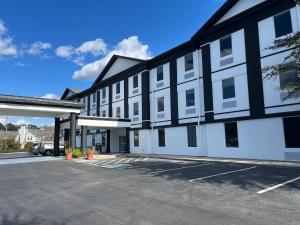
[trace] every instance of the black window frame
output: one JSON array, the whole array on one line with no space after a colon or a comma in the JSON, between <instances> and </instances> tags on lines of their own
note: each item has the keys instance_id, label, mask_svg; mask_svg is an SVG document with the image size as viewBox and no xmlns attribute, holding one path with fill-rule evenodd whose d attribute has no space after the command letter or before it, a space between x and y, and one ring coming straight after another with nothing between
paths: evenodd
<instances>
[{"instance_id":1,"label":"black window frame","mask_svg":"<svg viewBox=\"0 0 300 225\"><path fill-rule=\"evenodd\" d=\"M157 98L157 112L160 112L158 113L163 112L165 111L165 105L164 96L161 96ZM163 103L161 106L160 101L162 98L162 103Z\"/></svg>"},{"instance_id":2,"label":"black window frame","mask_svg":"<svg viewBox=\"0 0 300 225\"><path fill-rule=\"evenodd\" d=\"M190 90L186 90L186 107L194 107L195 105L195 89L188 89ZM191 99L188 98L190 97L193 96L193 98ZM193 93L188 93L188 92L192 92Z\"/></svg>"},{"instance_id":3,"label":"black window frame","mask_svg":"<svg viewBox=\"0 0 300 225\"><path fill-rule=\"evenodd\" d=\"M139 81L138 83L139 79L139 77L140 76L137 75L133 76L132 80L133 84L132 82L133 88L134 89L139 87Z\"/></svg>"},{"instance_id":4,"label":"black window frame","mask_svg":"<svg viewBox=\"0 0 300 225\"><path fill-rule=\"evenodd\" d=\"M160 66L156 68L156 81L159 82L164 80L164 73L163 66Z\"/></svg>"},{"instance_id":5,"label":"black window frame","mask_svg":"<svg viewBox=\"0 0 300 225\"><path fill-rule=\"evenodd\" d=\"M161 147L166 147L165 140L165 129L163 128L159 128L158 131L158 146Z\"/></svg>"},{"instance_id":6,"label":"black window frame","mask_svg":"<svg viewBox=\"0 0 300 225\"><path fill-rule=\"evenodd\" d=\"M300 148L300 116L295 116L297 117L289 117L283 118L284 137L285 143L285 147L288 148Z\"/></svg>"},{"instance_id":7,"label":"black window frame","mask_svg":"<svg viewBox=\"0 0 300 225\"><path fill-rule=\"evenodd\" d=\"M186 127L187 129L187 137L188 147L197 147L197 127L195 126L188 126Z\"/></svg>"},{"instance_id":8,"label":"black window frame","mask_svg":"<svg viewBox=\"0 0 300 225\"><path fill-rule=\"evenodd\" d=\"M274 22L275 36L277 38L279 38L289 34L293 33L293 30L292 21L290 9L279 14L274 16L273 18Z\"/></svg>"},{"instance_id":9,"label":"black window frame","mask_svg":"<svg viewBox=\"0 0 300 225\"><path fill-rule=\"evenodd\" d=\"M229 99L235 98L236 97L235 86L235 81L234 77L230 77L230 78L223 79L222 82L222 90L223 98L224 100ZM228 84L227 86L225 86L226 84L225 83L229 81L233 80L232 84L233 84L233 90L228 91L230 87L232 87L231 85L229 88Z\"/></svg>"},{"instance_id":10,"label":"black window frame","mask_svg":"<svg viewBox=\"0 0 300 225\"><path fill-rule=\"evenodd\" d=\"M239 147L239 143L238 130L237 122L226 122L228 123L224 123L225 141L226 147L229 148L237 148Z\"/></svg>"},{"instance_id":11,"label":"black window frame","mask_svg":"<svg viewBox=\"0 0 300 225\"><path fill-rule=\"evenodd\" d=\"M184 56L184 66L185 72L188 72L194 70L194 64L193 53L190 53Z\"/></svg>"},{"instance_id":12,"label":"black window frame","mask_svg":"<svg viewBox=\"0 0 300 225\"><path fill-rule=\"evenodd\" d=\"M230 35L232 34L228 35L220 39L220 54L221 58L232 55L233 51L232 42L232 35Z\"/></svg>"},{"instance_id":13,"label":"black window frame","mask_svg":"<svg viewBox=\"0 0 300 225\"><path fill-rule=\"evenodd\" d=\"M134 147L139 147L139 130L135 130L133 131L134 135Z\"/></svg>"}]
</instances>

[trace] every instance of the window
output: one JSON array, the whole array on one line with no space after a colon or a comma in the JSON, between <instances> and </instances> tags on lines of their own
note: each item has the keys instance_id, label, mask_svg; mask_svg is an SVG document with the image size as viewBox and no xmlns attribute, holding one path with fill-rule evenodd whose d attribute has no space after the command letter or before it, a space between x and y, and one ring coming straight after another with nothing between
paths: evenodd
<instances>
[{"instance_id":1,"label":"window","mask_svg":"<svg viewBox=\"0 0 300 225\"><path fill-rule=\"evenodd\" d=\"M134 147L138 147L139 145L139 131L138 130L134 130Z\"/></svg>"},{"instance_id":2,"label":"window","mask_svg":"<svg viewBox=\"0 0 300 225\"><path fill-rule=\"evenodd\" d=\"M185 70L186 72L192 70L193 70L193 53L191 53L189 54L184 57L185 63Z\"/></svg>"},{"instance_id":3,"label":"window","mask_svg":"<svg viewBox=\"0 0 300 225\"><path fill-rule=\"evenodd\" d=\"M285 141L286 148L300 148L300 117L290 117L288 118L283 118L284 129Z\"/></svg>"},{"instance_id":4,"label":"window","mask_svg":"<svg viewBox=\"0 0 300 225\"><path fill-rule=\"evenodd\" d=\"M239 146L238 139L238 135L237 122L229 122L231 123L226 123L224 124L225 128L226 147L237 147Z\"/></svg>"},{"instance_id":5,"label":"window","mask_svg":"<svg viewBox=\"0 0 300 225\"><path fill-rule=\"evenodd\" d=\"M116 107L116 118L121 118L121 111L120 107Z\"/></svg>"},{"instance_id":6,"label":"window","mask_svg":"<svg viewBox=\"0 0 300 225\"><path fill-rule=\"evenodd\" d=\"M195 96L194 89L189 89L191 90L187 90L186 93L186 107L196 106L195 105Z\"/></svg>"},{"instance_id":7,"label":"window","mask_svg":"<svg viewBox=\"0 0 300 225\"><path fill-rule=\"evenodd\" d=\"M284 89L288 88L288 86L289 84L297 81L297 74L296 70L289 70L279 74L280 85L280 89L284 90Z\"/></svg>"},{"instance_id":8,"label":"window","mask_svg":"<svg viewBox=\"0 0 300 225\"><path fill-rule=\"evenodd\" d=\"M86 102L86 100L85 96L82 100L82 101L85 106Z\"/></svg>"},{"instance_id":9,"label":"window","mask_svg":"<svg viewBox=\"0 0 300 225\"><path fill-rule=\"evenodd\" d=\"M106 110L103 110L102 113L102 117L106 117Z\"/></svg>"},{"instance_id":10,"label":"window","mask_svg":"<svg viewBox=\"0 0 300 225\"><path fill-rule=\"evenodd\" d=\"M161 66L157 68L157 82L162 81L164 78L163 70L163 66Z\"/></svg>"},{"instance_id":11,"label":"window","mask_svg":"<svg viewBox=\"0 0 300 225\"><path fill-rule=\"evenodd\" d=\"M116 93L117 95L120 94L120 83L119 81L116 85Z\"/></svg>"},{"instance_id":12,"label":"window","mask_svg":"<svg viewBox=\"0 0 300 225\"><path fill-rule=\"evenodd\" d=\"M104 89L106 88L102 89L102 99L106 99L106 89Z\"/></svg>"},{"instance_id":13,"label":"window","mask_svg":"<svg viewBox=\"0 0 300 225\"><path fill-rule=\"evenodd\" d=\"M158 139L159 147L165 147L165 129L158 129Z\"/></svg>"},{"instance_id":14,"label":"window","mask_svg":"<svg viewBox=\"0 0 300 225\"><path fill-rule=\"evenodd\" d=\"M92 102L95 103L96 101L96 93L93 93L92 98Z\"/></svg>"},{"instance_id":15,"label":"window","mask_svg":"<svg viewBox=\"0 0 300 225\"><path fill-rule=\"evenodd\" d=\"M196 126L188 126L187 129L187 135L188 143L188 147L197 147L197 143L196 130Z\"/></svg>"},{"instance_id":16,"label":"window","mask_svg":"<svg viewBox=\"0 0 300 225\"><path fill-rule=\"evenodd\" d=\"M235 91L234 78L230 78L222 80L223 95L223 99L225 99L234 98L235 96Z\"/></svg>"},{"instance_id":17,"label":"window","mask_svg":"<svg viewBox=\"0 0 300 225\"><path fill-rule=\"evenodd\" d=\"M164 97L158 97L157 100L157 111L159 112L163 112L164 110Z\"/></svg>"},{"instance_id":18,"label":"window","mask_svg":"<svg viewBox=\"0 0 300 225\"><path fill-rule=\"evenodd\" d=\"M276 38L278 38L291 33L293 32L292 26L291 17L290 11L287 11L275 16L274 15L274 20L275 32Z\"/></svg>"},{"instance_id":19,"label":"window","mask_svg":"<svg viewBox=\"0 0 300 225\"><path fill-rule=\"evenodd\" d=\"M232 54L232 40L231 35L228 36L221 39L220 40L220 51L221 57L224 57Z\"/></svg>"},{"instance_id":20,"label":"window","mask_svg":"<svg viewBox=\"0 0 300 225\"><path fill-rule=\"evenodd\" d=\"M134 116L138 116L139 114L139 106L138 102L134 102L136 103L133 103L133 114Z\"/></svg>"},{"instance_id":21,"label":"window","mask_svg":"<svg viewBox=\"0 0 300 225\"><path fill-rule=\"evenodd\" d=\"M135 75L133 78L133 89L137 88L138 86L138 75Z\"/></svg>"}]
</instances>

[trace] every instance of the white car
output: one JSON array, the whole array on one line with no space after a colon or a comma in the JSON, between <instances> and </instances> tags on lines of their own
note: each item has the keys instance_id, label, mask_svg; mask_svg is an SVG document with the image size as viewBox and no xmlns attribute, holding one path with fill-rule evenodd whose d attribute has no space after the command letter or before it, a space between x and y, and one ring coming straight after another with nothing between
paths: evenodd
<instances>
[{"instance_id":1,"label":"white car","mask_svg":"<svg viewBox=\"0 0 300 225\"><path fill-rule=\"evenodd\" d=\"M41 144L40 153L41 154L45 156L49 156L53 155L54 149L54 142L48 141L50 142L45 142ZM59 149L59 154L64 154L65 149L64 145L60 144Z\"/></svg>"}]
</instances>

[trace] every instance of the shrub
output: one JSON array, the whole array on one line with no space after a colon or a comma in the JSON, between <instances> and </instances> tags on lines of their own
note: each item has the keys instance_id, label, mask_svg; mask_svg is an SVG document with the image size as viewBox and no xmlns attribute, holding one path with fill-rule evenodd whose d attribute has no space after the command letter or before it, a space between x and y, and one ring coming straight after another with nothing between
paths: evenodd
<instances>
[{"instance_id":1,"label":"shrub","mask_svg":"<svg viewBox=\"0 0 300 225\"><path fill-rule=\"evenodd\" d=\"M74 149L72 153L73 158L78 158L82 157L82 153L80 149Z\"/></svg>"},{"instance_id":2,"label":"shrub","mask_svg":"<svg viewBox=\"0 0 300 225\"><path fill-rule=\"evenodd\" d=\"M86 152L86 154L91 154L95 153L95 150L91 149L88 149Z\"/></svg>"},{"instance_id":3,"label":"shrub","mask_svg":"<svg viewBox=\"0 0 300 225\"><path fill-rule=\"evenodd\" d=\"M27 142L24 146L25 151L26 150L30 150L32 148L33 142Z\"/></svg>"},{"instance_id":4,"label":"shrub","mask_svg":"<svg viewBox=\"0 0 300 225\"><path fill-rule=\"evenodd\" d=\"M73 152L73 150L71 149L66 149L65 152L65 154L68 154Z\"/></svg>"}]
</instances>

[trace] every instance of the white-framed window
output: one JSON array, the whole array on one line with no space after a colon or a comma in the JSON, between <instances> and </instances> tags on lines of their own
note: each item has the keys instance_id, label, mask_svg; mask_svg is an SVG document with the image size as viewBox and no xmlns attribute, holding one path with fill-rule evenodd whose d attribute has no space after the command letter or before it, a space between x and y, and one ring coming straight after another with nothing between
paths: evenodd
<instances>
[{"instance_id":1,"label":"white-framed window","mask_svg":"<svg viewBox=\"0 0 300 225\"><path fill-rule=\"evenodd\" d=\"M235 98L235 89L234 78L232 77L233 78L229 78L222 80L222 87L223 99L228 99Z\"/></svg>"},{"instance_id":2,"label":"white-framed window","mask_svg":"<svg viewBox=\"0 0 300 225\"><path fill-rule=\"evenodd\" d=\"M106 110L102 110L101 116L104 117L106 117Z\"/></svg>"},{"instance_id":3,"label":"white-framed window","mask_svg":"<svg viewBox=\"0 0 300 225\"><path fill-rule=\"evenodd\" d=\"M195 90L193 89L188 89L190 90L186 90L186 107L191 107L195 106Z\"/></svg>"},{"instance_id":4,"label":"white-framed window","mask_svg":"<svg viewBox=\"0 0 300 225\"><path fill-rule=\"evenodd\" d=\"M220 40L220 54L221 58L224 57L232 55L232 37L233 36L229 35L221 39Z\"/></svg>"},{"instance_id":5,"label":"white-framed window","mask_svg":"<svg viewBox=\"0 0 300 225\"><path fill-rule=\"evenodd\" d=\"M139 114L139 104L140 103L136 102L134 103L133 104L133 116L138 116Z\"/></svg>"},{"instance_id":6,"label":"white-framed window","mask_svg":"<svg viewBox=\"0 0 300 225\"><path fill-rule=\"evenodd\" d=\"M194 69L193 54L194 53L191 53L185 56L184 57L184 64L185 72L186 72L190 71Z\"/></svg>"},{"instance_id":7,"label":"white-framed window","mask_svg":"<svg viewBox=\"0 0 300 225\"><path fill-rule=\"evenodd\" d=\"M121 108L120 107L116 107L116 118L121 118Z\"/></svg>"},{"instance_id":8,"label":"white-framed window","mask_svg":"<svg viewBox=\"0 0 300 225\"><path fill-rule=\"evenodd\" d=\"M138 147L139 145L139 130L134 130L134 147Z\"/></svg>"},{"instance_id":9,"label":"white-framed window","mask_svg":"<svg viewBox=\"0 0 300 225\"><path fill-rule=\"evenodd\" d=\"M134 75L136 76L133 76L132 80L133 84L132 82L133 88L133 89L138 88L139 84L139 80L138 77L139 79L138 75Z\"/></svg>"},{"instance_id":10,"label":"white-framed window","mask_svg":"<svg viewBox=\"0 0 300 225\"><path fill-rule=\"evenodd\" d=\"M158 97L157 100L157 112L164 112L164 97L162 96L163 97Z\"/></svg>"},{"instance_id":11,"label":"white-framed window","mask_svg":"<svg viewBox=\"0 0 300 225\"><path fill-rule=\"evenodd\" d=\"M275 16L274 15L274 20L275 34L276 38L279 38L286 35L293 33L293 30L291 16L290 10L288 10L286 11L281 13Z\"/></svg>"},{"instance_id":12,"label":"white-framed window","mask_svg":"<svg viewBox=\"0 0 300 225\"><path fill-rule=\"evenodd\" d=\"M116 95L119 95L120 93L120 82L116 83Z\"/></svg>"},{"instance_id":13,"label":"white-framed window","mask_svg":"<svg viewBox=\"0 0 300 225\"><path fill-rule=\"evenodd\" d=\"M163 66L159 66L156 70L156 80L157 82L165 80L164 79L164 77Z\"/></svg>"},{"instance_id":14,"label":"white-framed window","mask_svg":"<svg viewBox=\"0 0 300 225\"><path fill-rule=\"evenodd\" d=\"M101 92L102 92L102 100L106 99L106 88L103 88Z\"/></svg>"}]
</instances>

